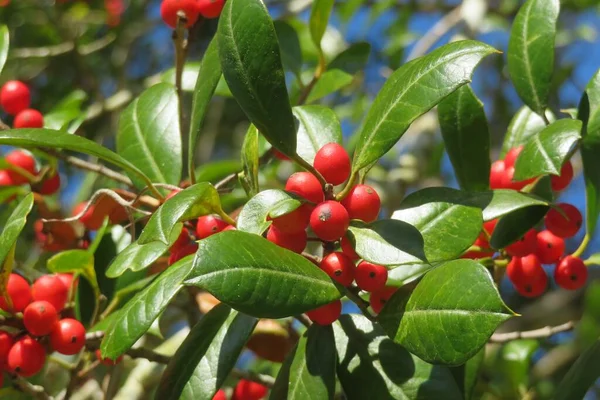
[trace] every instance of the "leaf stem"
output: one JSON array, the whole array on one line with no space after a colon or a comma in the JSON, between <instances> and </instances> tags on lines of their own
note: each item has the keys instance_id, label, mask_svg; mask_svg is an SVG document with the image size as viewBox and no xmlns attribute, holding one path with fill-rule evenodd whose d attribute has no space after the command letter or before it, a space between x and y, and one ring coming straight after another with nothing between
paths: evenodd
<instances>
[{"instance_id":1,"label":"leaf stem","mask_svg":"<svg viewBox=\"0 0 600 400\"><path fill-rule=\"evenodd\" d=\"M319 181L322 186L325 192L328 184L324 177L311 165L303 159L298 155L297 154L292 157L292 160L298 164L303 168L314 175Z\"/></svg>"},{"instance_id":2,"label":"leaf stem","mask_svg":"<svg viewBox=\"0 0 600 400\"><path fill-rule=\"evenodd\" d=\"M343 200L349 193L354 186L354 183L356 179L356 172L353 170L344 189L336 196L336 200L339 201Z\"/></svg>"},{"instance_id":3,"label":"leaf stem","mask_svg":"<svg viewBox=\"0 0 600 400\"><path fill-rule=\"evenodd\" d=\"M572 255L574 257L579 257L583 254L587 247L591 239L589 233L586 233L580 245L577 249Z\"/></svg>"}]
</instances>

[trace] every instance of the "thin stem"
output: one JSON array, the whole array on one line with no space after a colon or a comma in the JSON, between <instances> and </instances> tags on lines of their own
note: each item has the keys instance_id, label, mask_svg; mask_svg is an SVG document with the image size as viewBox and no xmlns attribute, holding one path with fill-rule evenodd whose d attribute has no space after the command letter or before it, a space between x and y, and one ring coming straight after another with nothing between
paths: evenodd
<instances>
[{"instance_id":1,"label":"thin stem","mask_svg":"<svg viewBox=\"0 0 600 400\"><path fill-rule=\"evenodd\" d=\"M590 242L590 237L589 233L586 233L580 245L577 249L572 255L574 257L581 257Z\"/></svg>"},{"instance_id":2,"label":"thin stem","mask_svg":"<svg viewBox=\"0 0 600 400\"><path fill-rule=\"evenodd\" d=\"M489 340L490 343L503 343L514 340L521 339L536 339L549 337L555 334L572 330L576 326L576 321L569 321L563 324L555 326L550 326L528 331L519 331L503 333L494 333Z\"/></svg>"},{"instance_id":3,"label":"thin stem","mask_svg":"<svg viewBox=\"0 0 600 400\"><path fill-rule=\"evenodd\" d=\"M376 317L372 315L368 309L370 305L368 302L361 298L358 294L354 292L352 288L345 288L344 291L346 297L356 304L362 312L366 318L372 321L376 321Z\"/></svg>"},{"instance_id":4,"label":"thin stem","mask_svg":"<svg viewBox=\"0 0 600 400\"><path fill-rule=\"evenodd\" d=\"M33 398L43 400L50 400L53 398L45 392L44 387L38 385L34 385L21 377L15 376L12 381L15 385L20 390L24 393L29 395Z\"/></svg>"},{"instance_id":5,"label":"thin stem","mask_svg":"<svg viewBox=\"0 0 600 400\"><path fill-rule=\"evenodd\" d=\"M229 224L235 227L237 225L236 221L231 218L226 212L223 211L219 214L222 219Z\"/></svg>"},{"instance_id":6,"label":"thin stem","mask_svg":"<svg viewBox=\"0 0 600 400\"><path fill-rule=\"evenodd\" d=\"M356 179L356 172L353 170L344 189L336 196L336 200L340 201L344 199L347 196L354 186L354 183Z\"/></svg>"},{"instance_id":7,"label":"thin stem","mask_svg":"<svg viewBox=\"0 0 600 400\"><path fill-rule=\"evenodd\" d=\"M234 369L231 371L231 375L239 379L243 379L255 382L260 384L269 388L273 387L275 383L275 379L268 375L260 374L252 372L240 370L241 369Z\"/></svg>"},{"instance_id":8,"label":"thin stem","mask_svg":"<svg viewBox=\"0 0 600 400\"><path fill-rule=\"evenodd\" d=\"M187 53L187 42L185 38L185 34L187 22L187 18L183 12L179 11L177 15L177 23L176 28L173 33L173 38L175 49L175 83L178 100L178 114L180 135L183 141L184 132L183 127L183 98L182 79Z\"/></svg>"},{"instance_id":9,"label":"thin stem","mask_svg":"<svg viewBox=\"0 0 600 400\"><path fill-rule=\"evenodd\" d=\"M303 159L298 155L296 153L296 155L292 157L292 160L298 164L303 168L314 175L319 181L325 192L325 190L328 184L324 177L311 165Z\"/></svg>"}]
</instances>

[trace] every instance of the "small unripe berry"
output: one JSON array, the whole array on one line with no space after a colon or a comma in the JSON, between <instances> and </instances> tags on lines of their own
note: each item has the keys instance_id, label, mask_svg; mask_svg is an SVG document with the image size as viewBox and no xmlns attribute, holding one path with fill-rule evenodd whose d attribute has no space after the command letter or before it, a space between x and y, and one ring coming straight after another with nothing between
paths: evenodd
<instances>
[{"instance_id":1,"label":"small unripe berry","mask_svg":"<svg viewBox=\"0 0 600 400\"><path fill-rule=\"evenodd\" d=\"M39 187L38 192L43 195L52 195L56 193L60 189L61 183L59 172L55 171L54 175L47 177L46 178Z\"/></svg>"},{"instance_id":2,"label":"small unripe berry","mask_svg":"<svg viewBox=\"0 0 600 400\"><path fill-rule=\"evenodd\" d=\"M336 143L329 143L324 146L316 153L313 166L325 179L329 183L335 185L339 185L345 182L350 175L351 169L351 162L348 154L342 146Z\"/></svg>"},{"instance_id":3,"label":"small unripe berry","mask_svg":"<svg viewBox=\"0 0 600 400\"><path fill-rule=\"evenodd\" d=\"M197 22L199 15L199 9L198 11L196 0L162 0L160 11L163 21L172 28L176 28L177 24L177 12L182 11L187 19L186 27L189 28L193 26Z\"/></svg>"},{"instance_id":4,"label":"small unripe berry","mask_svg":"<svg viewBox=\"0 0 600 400\"><path fill-rule=\"evenodd\" d=\"M543 264L549 264L557 262L563 256L566 247L563 239L553 234L549 230L545 230L538 233L536 238L537 244L536 254Z\"/></svg>"},{"instance_id":5,"label":"small unripe berry","mask_svg":"<svg viewBox=\"0 0 600 400\"><path fill-rule=\"evenodd\" d=\"M14 339L8 332L0 330L0 372L6 364L9 352L12 347L14 343Z\"/></svg>"},{"instance_id":6,"label":"small unripe berry","mask_svg":"<svg viewBox=\"0 0 600 400\"><path fill-rule=\"evenodd\" d=\"M54 326L59 320L57 312L54 306L50 303L46 301L35 301L26 307L23 314L23 323L30 334L34 336L43 336L48 334L53 330Z\"/></svg>"},{"instance_id":7,"label":"small unripe berry","mask_svg":"<svg viewBox=\"0 0 600 400\"><path fill-rule=\"evenodd\" d=\"M196 235L198 239L203 239L213 235L222 231L230 225L219 217L212 215L206 215L198 218L196 229Z\"/></svg>"},{"instance_id":8,"label":"small unripe berry","mask_svg":"<svg viewBox=\"0 0 600 400\"><path fill-rule=\"evenodd\" d=\"M385 305L397 290L397 288L393 287L384 287L384 288L374 292L371 292L370 297L370 303L371 307L376 314L380 313Z\"/></svg>"},{"instance_id":9,"label":"small unripe berry","mask_svg":"<svg viewBox=\"0 0 600 400\"><path fill-rule=\"evenodd\" d=\"M303 230L297 233L288 233L280 231L274 224L268 230L266 238L271 242L279 246L287 249L296 253L301 253L305 248L307 244L307 236L306 231Z\"/></svg>"},{"instance_id":10,"label":"small unripe berry","mask_svg":"<svg viewBox=\"0 0 600 400\"><path fill-rule=\"evenodd\" d=\"M356 268L355 278L357 286L362 290L372 292L382 290L385 286L388 276L388 270L383 266L371 263L366 261L361 261Z\"/></svg>"},{"instance_id":11,"label":"small unripe berry","mask_svg":"<svg viewBox=\"0 0 600 400\"><path fill-rule=\"evenodd\" d=\"M519 155L522 151L523 150L523 146L522 145L513 148L509 150L505 156L504 161L506 168L513 167L514 167L517 159Z\"/></svg>"},{"instance_id":12,"label":"small unripe berry","mask_svg":"<svg viewBox=\"0 0 600 400\"><path fill-rule=\"evenodd\" d=\"M367 185L360 184L353 187L347 196L341 201L342 205L346 208L351 219L358 219L368 223L377 220L381 206L381 201L375 189Z\"/></svg>"},{"instance_id":13,"label":"small unripe berry","mask_svg":"<svg viewBox=\"0 0 600 400\"><path fill-rule=\"evenodd\" d=\"M238 382L235 388L233 398L241 400L261 400L266 396L268 391L267 387L255 382L243 379Z\"/></svg>"},{"instance_id":14,"label":"small unripe berry","mask_svg":"<svg viewBox=\"0 0 600 400\"><path fill-rule=\"evenodd\" d=\"M77 320L69 318L66 318L59 321L55 324L54 328L50 334L50 343L53 349L58 352L65 355L74 355L80 352L85 344L85 336L86 332L84 326Z\"/></svg>"},{"instance_id":15,"label":"small unripe berry","mask_svg":"<svg viewBox=\"0 0 600 400\"><path fill-rule=\"evenodd\" d=\"M4 296L0 296L0 308L5 311L12 312L21 312L31 303L32 299L30 287L28 282L24 278L17 274L12 273L9 277L7 285L7 292L12 302L12 308L9 307L4 298Z\"/></svg>"},{"instance_id":16,"label":"small unripe berry","mask_svg":"<svg viewBox=\"0 0 600 400\"><path fill-rule=\"evenodd\" d=\"M354 280L356 267L351 259L343 253L339 252L333 252L322 259L322 260L319 266L325 272L333 279L342 285L347 286L351 285Z\"/></svg>"},{"instance_id":17,"label":"small unripe berry","mask_svg":"<svg viewBox=\"0 0 600 400\"><path fill-rule=\"evenodd\" d=\"M38 110L32 109L25 109L17 114L13 122L14 128L43 128L44 124L44 119L42 114Z\"/></svg>"},{"instance_id":18,"label":"small unripe berry","mask_svg":"<svg viewBox=\"0 0 600 400\"><path fill-rule=\"evenodd\" d=\"M102 357L102 355L100 349L99 349L94 352L97 358L97 360L102 364L106 366L113 366L118 364L122 361L123 357L123 355L119 356L116 360L111 360L110 358L106 358Z\"/></svg>"},{"instance_id":19,"label":"small unripe berry","mask_svg":"<svg viewBox=\"0 0 600 400\"><path fill-rule=\"evenodd\" d=\"M342 305L340 299L333 302L325 305L313 310L307 312L306 315L315 323L319 325L325 326L330 325L338 319L341 314Z\"/></svg>"},{"instance_id":20,"label":"small unripe berry","mask_svg":"<svg viewBox=\"0 0 600 400\"><path fill-rule=\"evenodd\" d=\"M490 176L490 189L499 189L503 188L504 178L505 173L506 169L504 161L499 160L492 163L491 167Z\"/></svg>"},{"instance_id":21,"label":"small unripe berry","mask_svg":"<svg viewBox=\"0 0 600 400\"><path fill-rule=\"evenodd\" d=\"M225 4L225 0L197 0L197 6L200 13L203 17L210 19L219 17Z\"/></svg>"},{"instance_id":22,"label":"small unripe berry","mask_svg":"<svg viewBox=\"0 0 600 400\"><path fill-rule=\"evenodd\" d=\"M37 302L40 301L46 301L52 305L58 313L63 310L67 301L70 287L65 285L62 278L58 275L44 275L36 280L32 286L31 292L33 300Z\"/></svg>"},{"instance_id":23,"label":"small unripe berry","mask_svg":"<svg viewBox=\"0 0 600 400\"><path fill-rule=\"evenodd\" d=\"M307 172L298 172L291 175L286 182L285 190L292 193L296 194L312 203L318 204L324 201L324 194L323 189L318 179L313 175Z\"/></svg>"},{"instance_id":24,"label":"small unripe berry","mask_svg":"<svg viewBox=\"0 0 600 400\"><path fill-rule=\"evenodd\" d=\"M342 252L347 256L353 261L356 261L360 259L360 257L356 252L354 246L348 236L346 235L342 237L340 244Z\"/></svg>"},{"instance_id":25,"label":"small unripe berry","mask_svg":"<svg viewBox=\"0 0 600 400\"><path fill-rule=\"evenodd\" d=\"M535 252L537 247L537 233L535 229L530 229L522 238L508 246L505 249L508 254L512 256L524 257Z\"/></svg>"},{"instance_id":26,"label":"small unripe berry","mask_svg":"<svg viewBox=\"0 0 600 400\"><path fill-rule=\"evenodd\" d=\"M33 156L27 152L19 150L14 150L7 154L5 158L6 162L22 169L28 172L32 175L36 175L37 171L36 162ZM8 169L7 172L15 185L20 185L28 182L28 179L17 171Z\"/></svg>"},{"instance_id":27,"label":"small unripe berry","mask_svg":"<svg viewBox=\"0 0 600 400\"><path fill-rule=\"evenodd\" d=\"M274 225L279 231L290 234L298 234L305 231L309 223L312 208L309 204L304 204L295 210L287 214L272 219Z\"/></svg>"},{"instance_id":28,"label":"small unripe berry","mask_svg":"<svg viewBox=\"0 0 600 400\"><path fill-rule=\"evenodd\" d=\"M560 176L551 176L551 182L552 190L556 191L560 191L564 189L571 183L574 173L572 164L570 161L566 161L563 165L560 172Z\"/></svg>"},{"instance_id":29,"label":"small unripe berry","mask_svg":"<svg viewBox=\"0 0 600 400\"><path fill-rule=\"evenodd\" d=\"M544 293L546 289L548 281L548 278L538 258L534 253L521 258L515 256L508 265L507 268L507 275L512 282L519 294L525 297L537 297Z\"/></svg>"},{"instance_id":30,"label":"small unripe berry","mask_svg":"<svg viewBox=\"0 0 600 400\"><path fill-rule=\"evenodd\" d=\"M8 367L9 371L13 372L23 377L30 377L38 373L44 366L46 359L46 351L42 345L30 336L24 336L15 343L10 350L8 356Z\"/></svg>"},{"instance_id":31,"label":"small unripe berry","mask_svg":"<svg viewBox=\"0 0 600 400\"><path fill-rule=\"evenodd\" d=\"M325 241L335 241L341 238L346 232L349 226L349 216L347 211L340 203L333 201L325 201L316 207L311 214L310 221L310 225L314 233L321 239Z\"/></svg>"},{"instance_id":32,"label":"small unripe berry","mask_svg":"<svg viewBox=\"0 0 600 400\"><path fill-rule=\"evenodd\" d=\"M198 244L195 242L191 242L186 245L178 249L174 252L172 252L170 256L168 262L169 267L174 264L178 261L186 257L195 253L198 249Z\"/></svg>"},{"instance_id":33,"label":"small unripe berry","mask_svg":"<svg viewBox=\"0 0 600 400\"><path fill-rule=\"evenodd\" d=\"M29 88L23 82L14 80L5 83L0 90L0 103L2 107L8 114L15 115L29 107L31 102L31 97Z\"/></svg>"},{"instance_id":34,"label":"small unripe berry","mask_svg":"<svg viewBox=\"0 0 600 400\"><path fill-rule=\"evenodd\" d=\"M554 277L557 284L564 289L575 290L582 288L585 284L587 280L588 274L587 268L584 263L580 258L571 256L570 255L562 259L555 269Z\"/></svg>"},{"instance_id":35,"label":"small unripe berry","mask_svg":"<svg viewBox=\"0 0 600 400\"><path fill-rule=\"evenodd\" d=\"M561 203L557 205L566 216L566 218L557 210L553 208L548 211L545 218L545 224L547 229L551 231L555 235L564 238L569 238L576 235L582 225L583 221L582 215L577 208L570 204L565 203Z\"/></svg>"}]
</instances>

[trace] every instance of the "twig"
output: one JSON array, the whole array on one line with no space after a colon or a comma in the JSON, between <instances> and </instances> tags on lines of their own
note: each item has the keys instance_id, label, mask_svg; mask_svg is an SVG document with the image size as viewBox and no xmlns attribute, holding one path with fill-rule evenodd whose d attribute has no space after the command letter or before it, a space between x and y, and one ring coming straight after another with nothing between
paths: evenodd
<instances>
[{"instance_id":1,"label":"twig","mask_svg":"<svg viewBox=\"0 0 600 400\"><path fill-rule=\"evenodd\" d=\"M300 315L293 317L306 327L308 328L309 327L312 325L312 321L304 314L300 314Z\"/></svg>"},{"instance_id":2,"label":"twig","mask_svg":"<svg viewBox=\"0 0 600 400\"><path fill-rule=\"evenodd\" d=\"M152 350L145 348L132 348L127 351L126 354L133 358L143 358L148 360L154 362L161 364L168 364L172 357L160 354Z\"/></svg>"},{"instance_id":3,"label":"twig","mask_svg":"<svg viewBox=\"0 0 600 400\"><path fill-rule=\"evenodd\" d=\"M490 343L503 343L514 340L521 339L536 339L549 337L555 334L572 330L576 326L576 321L570 321L563 324L555 326L550 326L528 331L519 331L503 333L495 333L489 340Z\"/></svg>"},{"instance_id":4,"label":"twig","mask_svg":"<svg viewBox=\"0 0 600 400\"><path fill-rule=\"evenodd\" d=\"M44 387L38 385L34 385L24 379L20 377L16 376L12 381L18 389L36 399L45 400L52 400L53 398L45 392Z\"/></svg>"},{"instance_id":5,"label":"twig","mask_svg":"<svg viewBox=\"0 0 600 400\"><path fill-rule=\"evenodd\" d=\"M436 44L439 39L462 21L462 9L459 5L443 17L435 24L417 41L407 58L407 62L426 54L429 49Z\"/></svg>"},{"instance_id":6,"label":"twig","mask_svg":"<svg viewBox=\"0 0 600 400\"><path fill-rule=\"evenodd\" d=\"M344 292L346 296L350 300L355 303L362 312L366 318L372 321L376 321L376 317L372 315L368 309L370 305L368 302L363 299L355 292L356 288L351 287L347 288L344 288Z\"/></svg>"},{"instance_id":7,"label":"twig","mask_svg":"<svg viewBox=\"0 0 600 400\"><path fill-rule=\"evenodd\" d=\"M273 387L275 383L275 379L271 376L242 370L238 369L234 369L230 372L232 376L239 379L243 379L255 382L260 384L269 388Z\"/></svg>"},{"instance_id":8,"label":"twig","mask_svg":"<svg viewBox=\"0 0 600 400\"><path fill-rule=\"evenodd\" d=\"M242 171L233 173L224 178L213 186L218 190L227 186L236 180L237 180L238 176ZM273 153L273 148L263 154L259 159L259 165L263 165L267 163L272 157Z\"/></svg>"},{"instance_id":9,"label":"twig","mask_svg":"<svg viewBox=\"0 0 600 400\"><path fill-rule=\"evenodd\" d=\"M116 40L116 36L112 31L109 34L97 40L85 45L76 46L76 43L72 41L68 41L57 45L32 48L17 48L11 51L10 58L42 58L58 56L68 53L72 51L76 51L83 56L91 54L106 47Z\"/></svg>"}]
</instances>

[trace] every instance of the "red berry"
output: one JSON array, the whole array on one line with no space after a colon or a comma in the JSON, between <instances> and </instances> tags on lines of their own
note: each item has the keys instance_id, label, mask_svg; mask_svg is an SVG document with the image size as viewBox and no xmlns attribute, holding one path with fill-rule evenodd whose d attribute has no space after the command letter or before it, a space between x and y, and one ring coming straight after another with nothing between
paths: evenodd
<instances>
[{"instance_id":1,"label":"red berry","mask_svg":"<svg viewBox=\"0 0 600 400\"><path fill-rule=\"evenodd\" d=\"M80 222L89 230L93 231L97 230L102 226L104 217L97 213L94 205L91 205L84 214L84 215L79 218ZM77 205L73 211L73 215L79 215L87 206L88 202L84 202Z\"/></svg>"},{"instance_id":2,"label":"red berry","mask_svg":"<svg viewBox=\"0 0 600 400\"><path fill-rule=\"evenodd\" d=\"M67 288L69 290L71 290L71 286L73 285L73 274L63 273L59 273L61 274L56 274L56 275L63 283ZM75 289L77 286L77 281L75 281L74 286Z\"/></svg>"},{"instance_id":3,"label":"red berry","mask_svg":"<svg viewBox=\"0 0 600 400\"><path fill-rule=\"evenodd\" d=\"M509 150L505 156L504 161L504 163L507 168L510 167L514 167L514 166L519 155L522 151L524 146L520 145L522 146L515 147Z\"/></svg>"},{"instance_id":4,"label":"red berry","mask_svg":"<svg viewBox=\"0 0 600 400\"><path fill-rule=\"evenodd\" d=\"M6 162L22 169L28 172L32 175L36 175L37 173L36 162L32 155L27 152L19 150L14 150L7 154L5 158ZM8 169L7 171L11 179L15 185L20 185L28 182L28 179L17 171Z\"/></svg>"},{"instance_id":5,"label":"red berry","mask_svg":"<svg viewBox=\"0 0 600 400\"><path fill-rule=\"evenodd\" d=\"M351 219L360 219L367 223L375 221L378 217L381 206L381 200L374 188L363 184L354 186L346 197L342 200L342 204L347 210Z\"/></svg>"},{"instance_id":6,"label":"red berry","mask_svg":"<svg viewBox=\"0 0 600 400\"><path fill-rule=\"evenodd\" d=\"M213 235L222 231L230 225L218 217L213 215L201 216L203 217L198 218L196 230L196 235L198 239L203 239Z\"/></svg>"},{"instance_id":7,"label":"red berry","mask_svg":"<svg viewBox=\"0 0 600 400\"><path fill-rule=\"evenodd\" d=\"M290 161L290 158L276 149L273 149L273 156L277 159L281 161Z\"/></svg>"},{"instance_id":8,"label":"red berry","mask_svg":"<svg viewBox=\"0 0 600 400\"><path fill-rule=\"evenodd\" d=\"M350 175L351 169L351 163L349 155L343 147L336 143L329 143L324 146L316 153L313 165L318 172L324 177L327 182L336 185L344 183Z\"/></svg>"},{"instance_id":9,"label":"red berry","mask_svg":"<svg viewBox=\"0 0 600 400\"><path fill-rule=\"evenodd\" d=\"M385 286L388 276L388 270L383 266L370 263L371 262L363 261L357 265L355 276L356 283L361 290L372 292L382 290Z\"/></svg>"},{"instance_id":10,"label":"red berry","mask_svg":"<svg viewBox=\"0 0 600 400\"><path fill-rule=\"evenodd\" d=\"M35 301L26 307L23 314L23 323L30 334L34 336L43 336L48 334L53 330L54 326L59 320L57 311L53 305L46 301Z\"/></svg>"},{"instance_id":11,"label":"red berry","mask_svg":"<svg viewBox=\"0 0 600 400\"><path fill-rule=\"evenodd\" d=\"M537 233L537 245L536 254L543 264L549 264L557 262L563 255L565 251L565 243L563 239L553 234L547 230Z\"/></svg>"},{"instance_id":12,"label":"red berry","mask_svg":"<svg viewBox=\"0 0 600 400\"><path fill-rule=\"evenodd\" d=\"M398 289L394 287L384 287L384 288L374 292L371 292L370 297L370 303L371 307L376 314L379 314L387 302Z\"/></svg>"},{"instance_id":13,"label":"red berry","mask_svg":"<svg viewBox=\"0 0 600 400\"><path fill-rule=\"evenodd\" d=\"M535 252L537 247L537 233L535 229L531 229L520 239L505 248L508 254L512 256L523 257L527 255L531 254Z\"/></svg>"},{"instance_id":14,"label":"red berry","mask_svg":"<svg viewBox=\"0 0 600 400\"><path fill-rule=\"evenodd\" d=\"M287 233L280 230L273 224L268 230L266 238L273 243L279 246L287 249L296 253L301 253L305 248L307 244L307 235L305 230L301 231L297 233Z\"/></svg>"},{"instance_id":15,"label":"red berry","mask_svg":"<svg viewBox=\"0 0 600 400\"><path fill-rule=\"evenodd\" d=\"M37 302L40 301L46 301L54 306L57 312L59 312L63 310L67 301L70 287L65 284L59 275L44 275L35 281L31 289L33 300Z\"/></svg>"},{"instance_id":16,"label":"red berry","mask_svg":"<svg viewBox=\"0 0 600 400\"><path fill-rule=\"evenodd\" d=\"M77 320L69 318L59 320L50 334L50 343L53 349L58 352L65 355L76 355L85 346L85 336L86 332L84 326Z\"/></svg>"},{"instance_id":17,"label":"red berry","mask_svg":"<svg viewBox=\"0 0 600 400\"><path fill-rule=\"evenodd\" d=\"M14 186L16 185L10 176L10 175L7 170L0 170L0 187L9 186Z\"/></svg>"},{"instance_id":18,"label":"red berry","mask_svg":"<svg viewBox=\"0 0 600 400\"><path fill-rule=\"evenodd\" d=\"M255 382L243 379L239 381L234 390L233 398L237 400L258 400L262 399L266 396L268 391L267 387Z\"/></svg>"},{"instance_id":19,"label":"red berry","mask_svg":"<svg viewBox=\"0 0 600 400\"><path fill-rule=\"evenodd\" d=\"M191 242L186 245L182 247L171 253L168 262L169 266L174 264L178 261L186 257L195 253L198 249L198 244L195 242Z\"/></svg>"},{"instance_id":20,"label":"red berry","mask_svg":"<svg viewBox=\"0 0 600 400\"><path fill-rule=\"evenodd\" d=\"M333 201L325 201L316 207L311 214L310 221L310 225L314 233L321 239L325 241L335 241L341 238L346 232L349 226L349 216L347 211L340 203Z\"/></svg>"},{"instance_id":21,"label":"red berry","mask_svg":"<svg viewBox=\"0 0 600 400\"><path fill-rule=\"evenodd\" d=\"M274 225L279 231L290 234L297 234L305 231L309 223L312 208L309 204L304 204L295 210L289 213L272 219Z\"/></svg>"},{"instance_id":22,"label":"red berry","mask_svg":"<svg viewBox=\"0 0 600 400\"><path fill-rule=\"evenodd\" d=\"M548 278L537 256L533 254L531 254L521 258L515 256L508 265L507 268L507 274L518 292L525 297L538 297L545 291L548 282Z\"/></svg>"},{"instance_id":23,"label":"red berry","mask_svg":"<svg viewBox=\"0 0 600 400\"><path fill-rule=\"evenodd\" d=\"M172 28L176 28L177 22L177 14L180 10L185 14L187 21L186 27L189 28L195 24L199 16L199 12L196 0L163 0L162 2L160 11L163 21Z\"/></svg>"},{"instance_id":24,"label":"red berry","mask_svg":"<svg viewBox=\"0 0 600 400\"><path fill-rule=\"evenodd\" d=\"M175 189L177 190L173 190L165 197L165 201L169 200L170 199L176 195L181 192L181 189Z\"/></svg>"},{"instance_id":25,"label":"red berry","mask_svg":"<svg viewBox=\"0 0 600 400\"><path fill-rule=\"evenodd\" d=\"M517 191L521 190L526 186L533 182L536 179L532 178L527 180L521 181L513 181L515 171L515 167L506 167L501 184L503 188L512 189Z\"/></svg>"},{"instance_id":26,"label":"red berry","mask_svg":"<svg viewBox=\"0 0 600 400\"><path fill-rule=\"evenodd\" d=\"M227 398L226 394L224 390L220 389L214 396L212 399L213 400L227 400Z\"/></svg>"},{"instance_id":27,"label":"red berry","mask_svg":"<svg viewBox=\"0 0 600 400\"><path fill-rule=\"evenodd\" d=\"M24 377L29 377L38 373L44 366L46 359L46 351L42 345L30 336L24 336L15 343L10 350L8 356L8 370Z\"/></svg>"},{"instance_id":28,"label":"red berry","mask_svg":"<svg viewBox=\"0 0 600 400\"><path fill-rule=\"evenodd\" d=\"M355 272L356 267L351 259L343 253L339 252L333 252L322 259L319 267L333 279L342 285L347 286L351 285L354 280Z\"/></svg>"},{"instance_id":29,"label":"red berry","mask_svg":"<svg viewBox=\"0 0 600 400\"><path fill-rule=\"evenodd\" d=\"M566 161L563 165L560 172L560 176L551 176L551 182L552 190L556 191L560 191L564 189L569 185L572 180L574 173L572 164L570 161Z\"/></svg>"},{"instance_id":30,"label":"red berry","mask_svg":"<svg viewBox=\"0 0 600 400\"><path fill-rule=\"evenodd\" d=\"M181 232L177 239L170 248L170 252L172 253L177 252L177 251L190 243L190 235L188 229L184 227Z\"/></svg>"},{"instance_id":31,"label":"red berry","mask_svg":"<svg viewBox=\"0 0 600 400\"><path fill-rule=\"evenodd\" d=\"M29 284L24 278L17 274L12 273L9 277L7 285L7 292L12 302L12 310L8 305L5 300L4 296L0 296L0 308L5 311L12 312L21 312L32 302L31 292Z\"/></svg>"},{"instance_id":32,"label":"red berry","mask_svg":"<svg viewBox=\"0 0 600 400\"><path fill-rule=\"evenodd\" d=\"M197 0L197 6L200 13L203 17L210 19L219 17L225 4L225 0Z\"/></svg>"},{"instance_id":33,"label":"red berry","mask_svg":"<svg viewBox=\"0 0 600 400\"><path fill-rule=\"evenodd\" d=\"M9 352L12 347L14 343L13 337L7 332L0 330L0 372L6 364ZM1 371L0 374L1 376Z\"/></svg>"},{"instance_id":34,"label":"red berry","mask_svg":"<svg viewBox=\"0 0 600 400\"><path fill-rule=\"evenodd\" d=\"M111 360L110 358L106 358L102 357L101 351L99 349L94 352L97 358L97 360L102 364L106 366L113 366L118 364L122 361L123 357L123 355L119 356L116 360Z\"/></svg>"},{"instance_id":35,"label":"red berry","mask_svg":"<svg viewBox=\"0 0 600 400\"><path fill-rule=\"evenodd\" d=\"M570 204L565 203L561 203L556 206L561 209L566 216L566 218L557 210L553 208L546 214L545 221L546 228L557 236L564 238L569 238L576 235L582 225L583 221L582 215L576 207Z\"/></svg>"},{"instance_id":36,"label":"red berry","mask_svg":"<svg viewBox=\"0 0 600 400\"><path fill-rule=\"evenodd\" d=\"M318 179L313 175L307 172L299 172L291 175L286 182L285 190L298 195L303 198L316 205L324 201L324 196L323 189Z\"/></svg>"},{"instance_id":37,"label":"red berry","mask_svg":"<svg viewBox=\"0 0 600 400\"><path fill-rule=\"evenodd\" d=\"M313 310L307 312L306 315L315 323L319 325L325 326L330 325L338 319L341 314L342 305L340 299L333 302L325 305Z\"/></svg>"},{"instance_id":38,"label":"red berry","mask_svg":"<svg viewBox=\"0 0 600 400\"><path fill-rule=\"evenodd\" d=\"M493 256L496 252L492 250L490 251L469 251L464 254L461 258L476 259L484 258ZM486 249L490 247L489 243L483 234L480 234L479 236L473 244L473 245L481 248Z\"/></svg>"},{"instance_id":39,"label":"red berry","mask_svg":"<svg viewBox=\"0 0 600 400\"><path fill-rule=\"evenodd\" d=\"M42 183L40 187L38 192L43 195L53 195L59 190L61 185L60 176L58 172L55 172L55 174L46 178Z\"/></svg>"},{"instance_id":40,"label":"red berry","mask_svg":"<svg viewBox=\"0 0 600 400\"><path fill-rule=\"evenodd\" d=\"M499 189L504 188L503 186L505 171L506 169L504 161L499 160L492 163L491 167L490 176L490 189Z\"/></svg>"},{"instance_id":41,"label":"red berry","mask_svg":"<svg viewBox=\"0 0 600 400\"><path fill-rule=\"evenodd\" d=\"M490 236L492 235L495 228L498 222L498 219L494 219L483 223L483 230Z\"/></svg>"},{"instance_id":42,"label":"red berry","mask_svg":"<svg viewBox=\"0 0 600 400\"><path fill-rule=\"evenodd\" d=\"M352 261L356 261L360 259L360 257L356 252L354 246L350 240L347 236L347 235L342 237L340 245L341 245L341 249L344 254L349 257Z\"/></svg>"},{"instance_id":43,"label":"red berry","mask_svg":"<svg viewBox=\"0 0 600 400\"><path fill-rule=\"evenodd\" d=\"M17 114L13 122L14 128L43 128L44 124L44 119L42 114L38 110L32 109L25 109Z\"/></svg>"},{"instance_id":44,"label":"red berry","mask_svg":"<svg viewBox=\"0 0 600 400\"><path fill-rule=\"evenodd\" d=\"M12 80L5 83L0 90L0 103L2 107L8 114L15 115L29 107L31 100L30 89L21 81Z\"/></svg>"},{"instance_id":45,"label":"red berry","mask_svg":"<svg viewBox=\"0 0 600 400\"><path fill-rule=\"evenodd\" d=\"M575 290L582 288L585 284L587 280L588 274L587 268L584 263L580 258L569 255L562 259L555 269L554 277L557 284L564 289Z\"/></svg>"}]
</instances>

